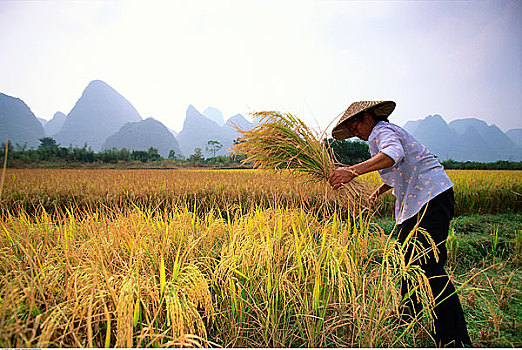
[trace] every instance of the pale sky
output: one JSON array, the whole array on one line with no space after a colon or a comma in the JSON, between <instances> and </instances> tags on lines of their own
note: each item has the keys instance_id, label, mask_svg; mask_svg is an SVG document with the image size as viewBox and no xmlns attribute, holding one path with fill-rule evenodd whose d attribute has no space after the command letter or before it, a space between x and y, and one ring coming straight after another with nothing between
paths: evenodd
<instances>
[{"instance_id":1,"label":"pale sky","mask_svg":"<svg viewBox=\"0 0 522 350\"><path fill-rule=\"evenodd\" d=\"M187 107L192 104L201 112L209 106L218 108L226 118L239 113L244 115L257 110L279 110L296 114L311 126L324 129L354 101L391 99L397 102L397 108L389 120L399 125L434 114L441 114L446 121L468 117L476 117L505 130L522 127L522 1L446 1L238 0L106 1L22 1L0 0L0 92L20 98L25 101L38 118L50 119L57 110L68 114L89 82L96 79L103 80L128 99L144 118L151 116L177 131L181 130Z\"/></svg>"}]
</instances>

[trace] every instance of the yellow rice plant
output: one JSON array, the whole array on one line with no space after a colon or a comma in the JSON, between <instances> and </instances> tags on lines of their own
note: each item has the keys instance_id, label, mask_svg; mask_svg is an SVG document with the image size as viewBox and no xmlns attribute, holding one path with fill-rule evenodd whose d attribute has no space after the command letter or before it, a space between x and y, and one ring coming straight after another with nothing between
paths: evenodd
<instances>
[{"instance_id":1,"label":"yellow rice plant","mask_svg":"<svg viewBox=\"0 0 522 350\"><path fill-rule=\"evenodd\" d=\"M103 209L120 209L131 208L135 205L145 210L170 211L179 206L187 206L199 216L204 216L210 210L220 211L224 216L227 211L241 210L245 213L257 207L267 208L278 206L293 208L304 207L319 214L324 206L332 208L336 206L335 198L330 195L332 191L329 186L319 183L310 183L304 184L286 171L281 171L277 174L262 170L195 170L191 169L173 170L120 170L108 169L88 170L66 169L34 169L29 171L20 169L9 169L6 179L6 194L1 202L0 210L20 208L30 213L34 212L35 208L43 207L51 213L57 208L65 210L65 208L86 210ZM332 197L326 206L324 202L325 197ZM58 176L61 181L54 181ZM349 216L346 209L344 215Z\"/></svg>"},{"instance_id":2,"label":"yellow rice plant","mask_svg":"<svg viewBox=\"0 0 522 350\"><path fill-rule=\"evenodd\" d=\"M234 234L222 249L218 265L212 278L220 314L216 318L220 338L215 340L227 347L373 347L404 345L415 341L420 324L418 320L407 326L397 323L401 298L397 287L403 279L409 280L417 291L427 310L433 308L433 299L426 278L420 269L404 259L402 252L382 231L372 227L368 221L361 223L343 222L336 215L329 221L320 221L300 210L286 210L281 209L253 213L238 220ZM428 328L430 315L429 310L426 314Z\"/></svg>"},{"instance_id":3,"label":"yellow rice plant","mask_svg":"<svg viewBox=\"0 0 522 350\"><path fill-rule=\"evenodd\" d=\"M522 171L493 170L447 170L450 179L455 183L455 200L458 205L456 207L456 215L496 213L509 212L517 213L522 209Z\"/></svg>"},{"instance_id":4,"label":"yellow rice plant","mask_svg":"<svg viewBox=\"0 0 522 350\"><path fill-rule=\"evenodd\" d=\"M10 213L2 217L0 228L0 345L7 347L133 347L202 346L213 345L254 347L301 346L390 346L415 345L429 323L429 313L409 326L396 323L401 298L397 286L402 279L408 278L418 289L426 308L430 308L430 296L422 292L426 283L419 271L403 259L391 239L365 219L343 221L337 214L328 219L319 219L301 209L254 209L244 216L240 210L230 210L226 216L211 210L203 217L196 216L187 206L168 212L144 211L136 207L132 210L79 212L68 211L52 216L42 209L32 217L23 212Z\"/></svg>"},{"instance_id":5,"label":"yellow rice plant","mask_svg":"<svg viewBox=\"0 0 522 350\"><path fill-rule=\"evenodd\" d=\"M454 184L455 202L455 215L460 216L460 215L496 213L516 213L522 210L522 171L494 170L446 170L451 180ZM395 204L395 198L390 191L381 196L379 200L379 213L388 216L392 216ZM374 173L365 174L361 179L373 186L377 186L382 182L375 171Z\"/></svg>"},{"instance_id":6,"label":"yellow rice plant","mask_svg":"<svg viewBox=\"0 0 522 350\"><path fill-rule=\"evenodd\" d=\"M0 199L1 199L4 186L5 177L7 165L8 146L8 141L6 136L5 149L4 161L3 165L1 178L0 183Z\"/></svg>"},{"instance_id":7,"label":"yellow rice plant","mask_svg":"<svg viewBox=\"0 0 522 350\"><path fill-rule=\"evenodd\" d=\"M200 241L187 239L188 227L175 227L170 224L176 221L176 215L184 218L183 210L168 217L154 218L147 213L137 210L126 213L65 213L61 219L51 219L44 211L33 219L21 212L1 219L0 254L2 312L0 316L0 344L13 347L106 347L110 346L127 347L169 346L194 344L206 345L206 331L202 320L210 318L213 313L209 283L200 270L198 260L189 260L187 252ZM171 301L174 297L181 301L181 307L173 309ZM172 322L172 315L176 312L184 317L181 321ZM166 289L162 294L160 276L165 276ZM160 265L164 259L163 272ZM171 272L177 269L177 276Z\"/></svg>"},{"instance_id":8,"label":"yellow rice plant","mask_svg":"<svg viewBox=\"0 0 522 350\"><path fill-rule=\"evenodd\" d=\"M297 174L305 175L308 181L321 181L326 182L329 174L337 168L336 163L332 150L327 147L318 133L314 132L303 122L298 118L289 113L283 114L273 111L256 112L252 115L260 119L261 124L250 130L236 129L242 134L234 148L235 152L246 155L245 163L252 163L254 167L276 169L288 169ZM337 196L341 204L355 209L364 204L368 194L366 186L357 180L352 180L351 182L343 185Z\"/></svg>"},{"instance_id":9,"label":"yellow rice plant","mask_svg":"<svg viewBox=\"0 0 522 350\"><path fill-rule=\"evenodd\" d=\"M0 211L19 208L30 214L34 213L36 208L44 207L49 213L55 213L55 208L80 210L111 209L128 209L136 205L145 210L171 211L178 206L187 206L199 216L203 216L210 210L220 211L222 215L231 210L241 209L244 214L257 207L266 208L278 206L290 208L302 207L321 216L328 216L339 203L330 187L322 182L304 184L285 170L275 172L263 170L207 170L185 169L155 170L145 169L137 170L93 169L7 169L4 191L0 200ZM483 213L508 213L522 210L520 195L522 191L522 171L495 171L449 170L448 173L455 185L456 215ZM393 216L395 198L389 190L378 201L378 213L387 216ZM375 172L357 178L369 188L376 188L381 181ZM321 215L326 197L330 211ZM342 212L343 218L349 217L351 213L346 209Z\"/></svg>"}]
</instances>

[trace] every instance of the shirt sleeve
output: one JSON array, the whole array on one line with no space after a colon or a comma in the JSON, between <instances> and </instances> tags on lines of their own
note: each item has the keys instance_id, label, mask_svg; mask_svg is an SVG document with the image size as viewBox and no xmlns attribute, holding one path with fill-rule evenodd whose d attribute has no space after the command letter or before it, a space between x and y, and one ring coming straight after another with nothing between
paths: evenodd
<instances>
[{"instance_id":1,"label":"shirt sleeve","mask_svg":"<svg viewBox=\"0 0 522 350\"><path fill-rule=\"evenodd\" d=\"M379 151L393 159L395 165L404 158L405 154L404 149L400 141L400 137L399 133L395 130L389 127L382 127L378 132L375 139L376 145Z\"/></svg>"}]
</instances>

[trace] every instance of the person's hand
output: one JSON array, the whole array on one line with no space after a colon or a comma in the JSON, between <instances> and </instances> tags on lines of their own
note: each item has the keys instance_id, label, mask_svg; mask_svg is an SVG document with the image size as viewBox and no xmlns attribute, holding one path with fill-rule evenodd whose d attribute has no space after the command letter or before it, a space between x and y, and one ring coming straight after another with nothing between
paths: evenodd
<instances>
[{"instance_id":1,"label":"person's hand","mask_svg":"<svg viewBox=\"0 0 522 350\"><path fill-rule=\"evenodd\" d=\"M343 183L347 183L357 176L357 174L353 168L349 167L342 167L335 170L328 176L328 180L333 189L338 189Z\"/></svg>"},{"instance_id":2,"label":"person's hand","mask_svg":"<svg viewBox=\"0 0 522 350\"><path fill-rule=\"evenodd\" d=\"M368 204L370 208L372 208L374 207L376 202L379 195L379 191L377 188L369 197Z\"/></svg>"}]
</instances>

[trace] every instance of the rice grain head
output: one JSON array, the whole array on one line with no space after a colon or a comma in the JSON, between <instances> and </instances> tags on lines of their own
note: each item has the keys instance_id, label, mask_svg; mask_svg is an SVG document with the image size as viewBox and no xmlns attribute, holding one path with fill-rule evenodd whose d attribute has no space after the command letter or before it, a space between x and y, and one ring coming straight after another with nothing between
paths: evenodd
<instances>
[{"instance_id":1,"label":"rice grain head","mask_svg":"<svg viewBox=\"0 0 522 350\"><path fill-rule=\"evenodd\" d=\"M58 327L61 321L63 321L61 311L60 309L56 309L50 313L49 317L45 319L42 325L42 332L39 339L37 346L40 347L49 347L53 345L50 342L54 333Z\"/></svg>"},{"instance_id":2,"label":"rice grain head","mask_svg":"<svg viewBox=\"0 0 522 350\"><path fill-rule=\"evenodd\" d=\"M118 301L117 310L117 324L116 347L124 347L128 348L132 347L134 308L135 304L135 300L134 300L137 289L137 284L134 276L128 276L123 279L122 285Z\"/></svg>"},{"instance_id":3,"label":"rice grain head","mask_svg":"<svg viewBox=\"0 0 522 350\"><path fill-rule=\"evenodd\" d=\"M176 339L188 335L200 337L205 340L207 339L207 333L203 316L209 321L213 314L212 299L208 283L202 272L193 263L186 263L181 269L177 279L172 281L168 281L166 285L164 294L167 313L167 324L172 330L172 337ZM199 309L204 314L201 316Z\"/></svg>"},{"instance_id":4,"label":"rice grain head","mask_svg":"<svg viewBox=\"0 0 522 350\"><path fill-rule=\"evenodd\" d=\"M243 154L247 156L243 163L252 163L255 168L286 169L297 175L304 175L307 182L327 182L328 175L339 166L331 149L322 141L324 133L315 132L298 118L289 113L284 114L274 111L253 112L253 116L261 119L261 124L249 130L244 130L236 126L236 130L242 134L232 150L238 154ZM366 205L366 199L369 192L365 185L356 179L342 186L340 191L334 192L340 205L356 209ZM325 197L331 196L332 191L327 189Z\"/></svg>"}]
</instances>

